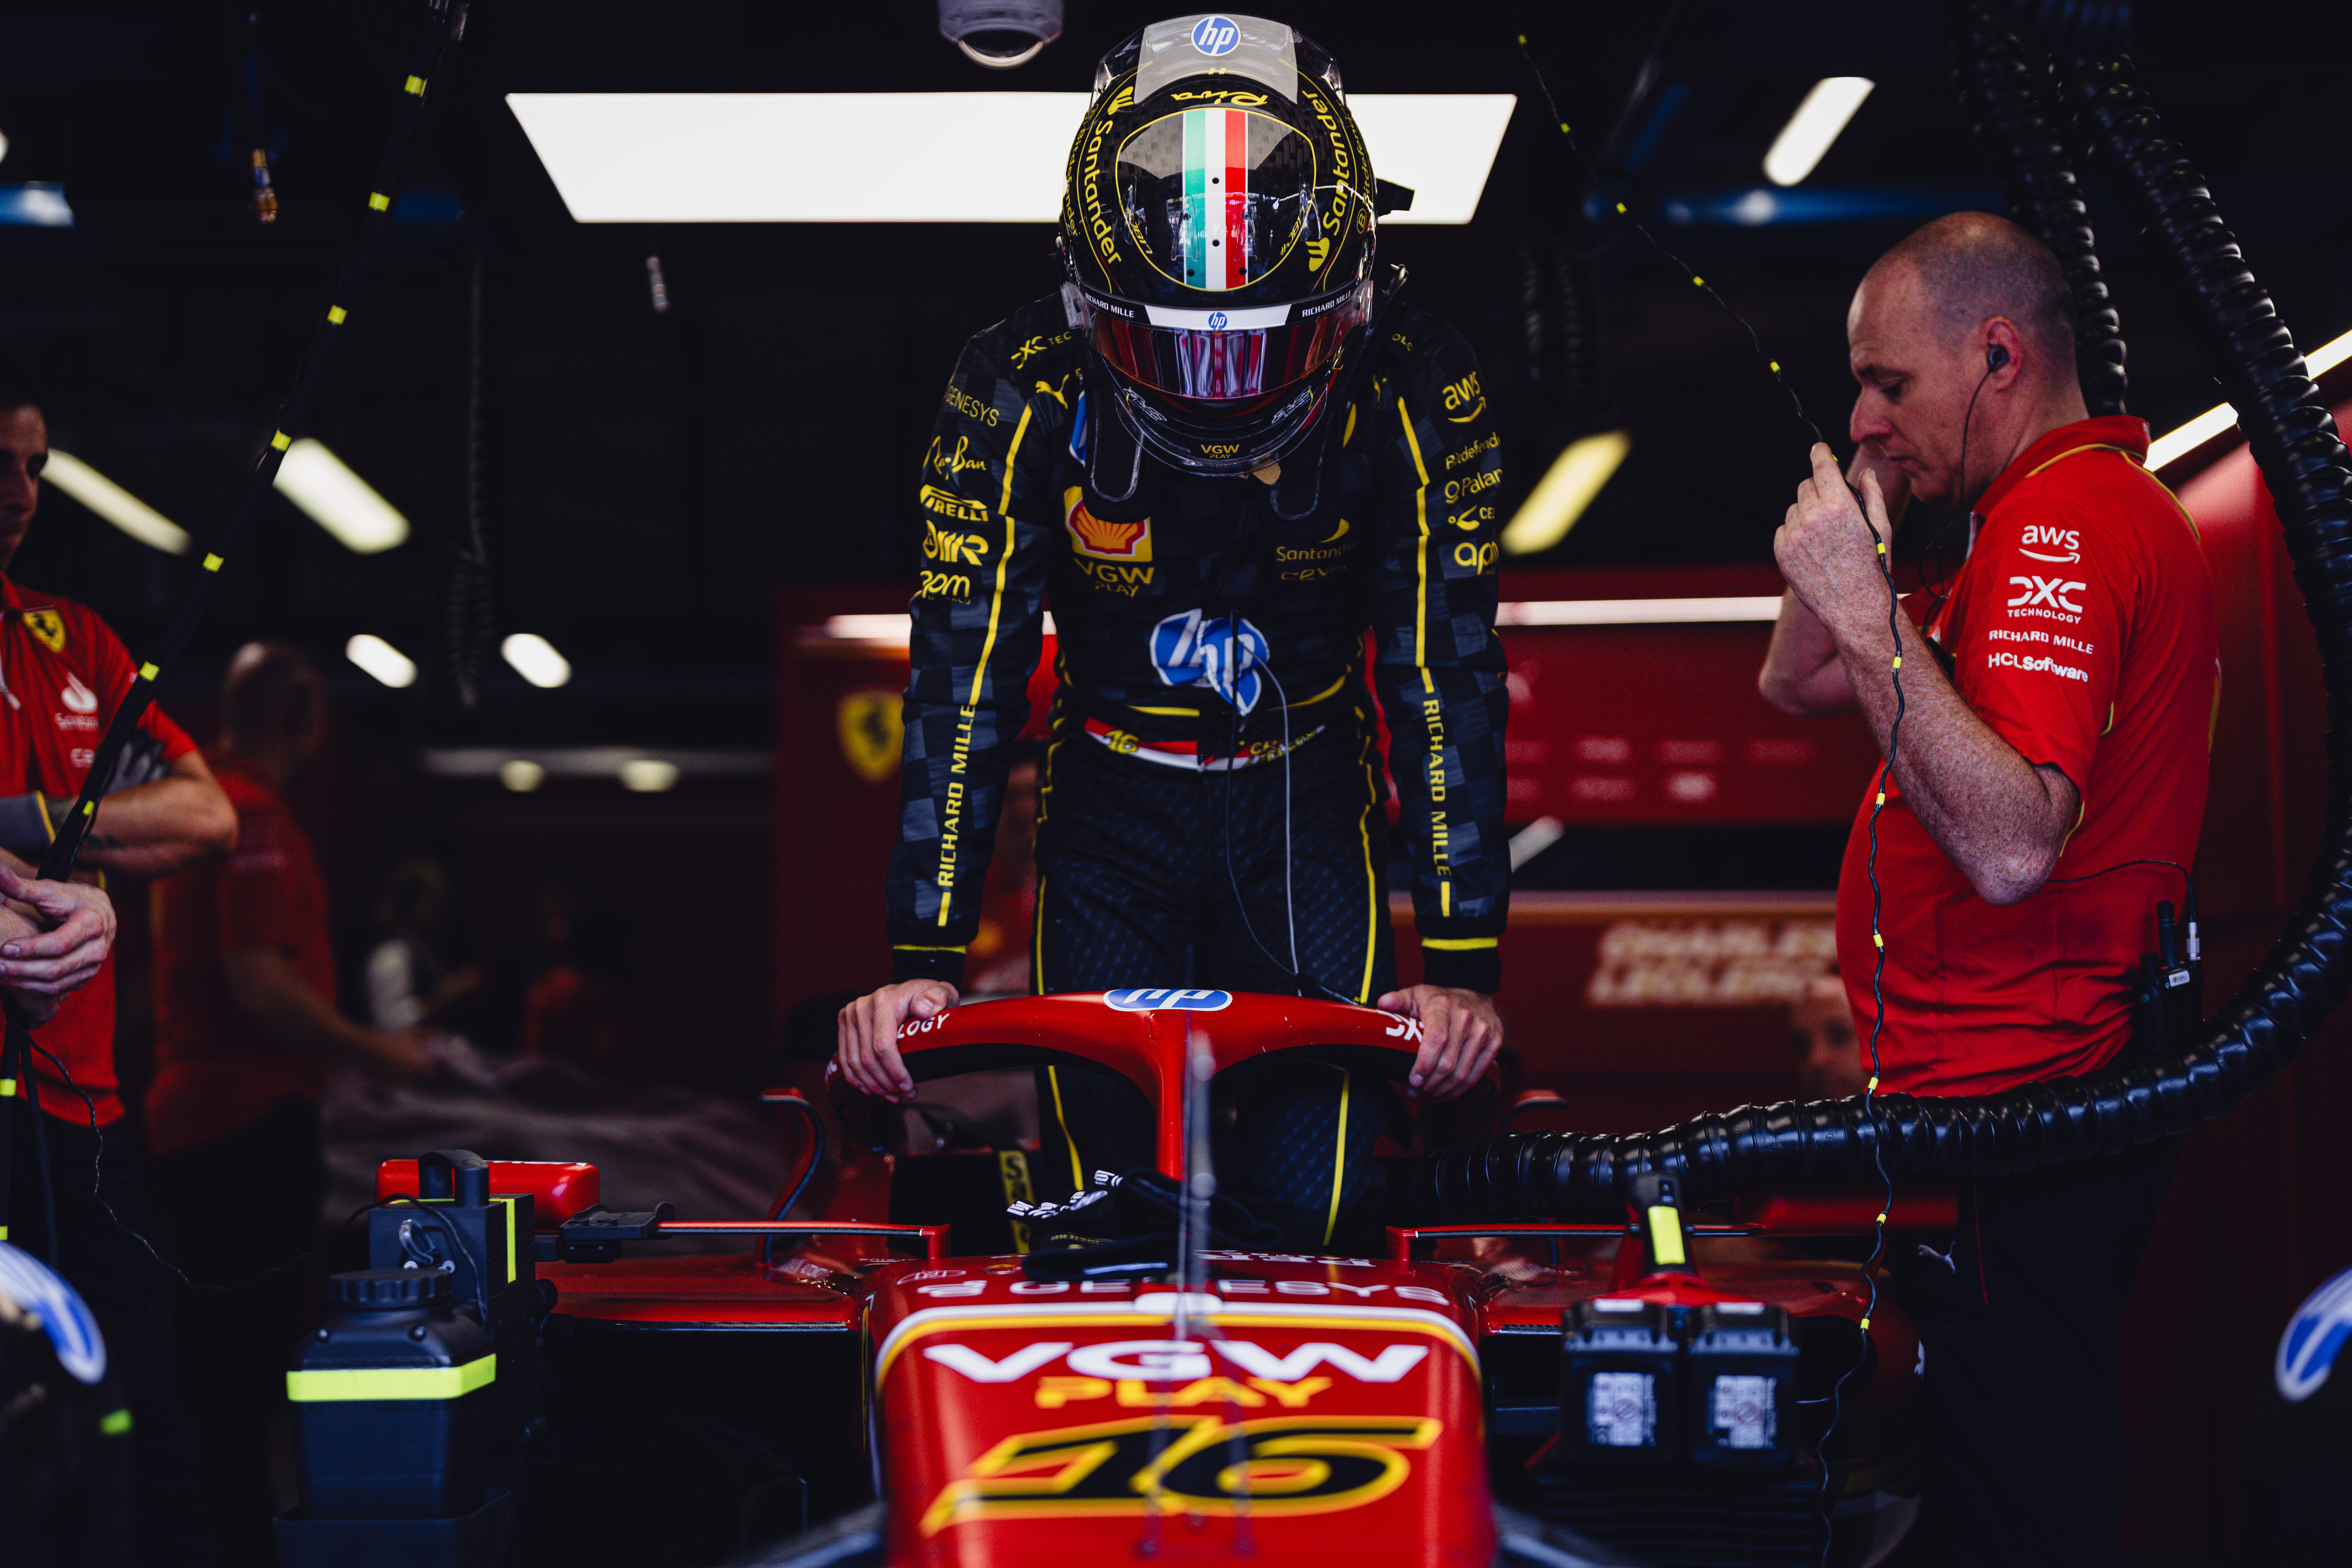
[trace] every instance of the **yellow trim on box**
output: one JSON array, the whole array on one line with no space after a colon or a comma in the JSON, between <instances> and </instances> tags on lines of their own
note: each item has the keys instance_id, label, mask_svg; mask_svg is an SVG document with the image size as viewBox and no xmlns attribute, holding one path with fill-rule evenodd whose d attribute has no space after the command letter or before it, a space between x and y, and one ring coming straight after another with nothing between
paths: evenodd
<instances>
[{"instance_id":1,"label":"yellow trim on box","mask_svg":"<svg viewBox=\"0 0 2352 1568\"><path fill-rule=\"evenodd\" d=\"M495 1380L495 1352L455 1366L425 1368L376 1368L289 1371L287 1374L288 1398L294 1403L362 1402L456 1399L491 1384Z\"/></svg>"}]
</instances>

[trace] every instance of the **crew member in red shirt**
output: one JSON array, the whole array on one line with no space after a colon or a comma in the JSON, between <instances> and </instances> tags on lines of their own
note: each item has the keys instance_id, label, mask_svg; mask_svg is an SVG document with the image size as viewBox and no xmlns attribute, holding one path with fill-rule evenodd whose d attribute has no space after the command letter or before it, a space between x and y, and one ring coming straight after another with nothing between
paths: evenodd
<instances>
[{"instance_id":1,"label":"crew member in red shirt","mask_svg":"<svg viewBox=\"0 0 2352 1568\"><path fill-rule=\"evenodd\" d=\"M2130 974L2156 942L2156 904L2181 900L2206 799L2208 747L2219 679L2213 583L2190 521L2144 465L2148 433L2137 418L2087 418L2075 371L2070 295L2060 264L2035 238L2005 219L1964 213L1930 223L1880 258L1857 290L1848 318L1858 500L1822 445L1775 542L1788 590L1759 689L1784 711L1811 713L1862 708L1885 751L1900 682L1905 715L1891 766L1874 774L1855 818L1838 891L1840 962L1864 1041L1885 1006L1877 1044L1882 1090L1975 1096L2100 1068L2131 1047ZM1969 1188L1950 1247L1892 1259L1925 1343L1928 1451L1925 1521L1937 1563L2095 1565L2116 1560L2123 1441L2116 1386L2119 1313L2178 1151L2171 1142ZM1898 650L1870 524L1887 539L1910 499L1949 509L1958 573L1939 582L1931 541L1928 590L1906 605ZM1882 786L1875 865L1885 958L1882 988L1873 932L1869 820Z\"/></svg>"},{"instance_id":2,"label":"crew member in red shirt","mask_svg":"<svg viewBox=\"0 0 2352 1568\"><path fill-rule=\"evenodd\" d=\"M148 1246L157 1237L137 1151L122 1114L113 1058L114 984L110 960L34 1030L36 1071L56 1197L59 1269L91 1306L129 1396L137 1483L137 1533L142 1561L208 1561L207 1542L185 1522L195 1510L194 1451L175 1391L166 1278ZM83 606L0 575L0 863L28 874L53 839L52 826L82 789L107 723L134 679L133 660L104 623ZM192 742L161 710L150 707L105 795L76 873L159 877L234 844L236 816ZM0 574L22 544L38 504L38 476L48 457L47 427L38 404L22 392L0 385ZM17 1130L9 1237L37 1253L43 1247L28 1128Z\"/></svg>"},{"instance_id":3,"label":"crew member in red shirt","mask_svg":"<svg viewBox=\"0 0 2352 1568\"><path fill-rule=\"evenodd\" d=\"M325 1184L316 1100L331 1064L349 1059L385 1081L415 1078L432 1068L422 1029L380 1031L351 1022L338 1013L327 894L308 840L284 804L284 791L321 742L325 707L320 676L303 653L283 643L253 642L233 656L223 687L221 740L210 756L236 812L239 841L232 853L159 884L155 893L156 1070L144 1107L169 1256L200 1284L236 1284L286 1263L316 1242ZM267 1468L268 1427L283 1391L276 1373L299 1329L301 1276L297 1270L234 1294L192 1297L181 1315L183 1387L204 1437L205 1495L226 1561L268 1561L271 1506ZM234 1224L223 1224L222 1196L234 1194Z\"/></svg>"}]
</instances>

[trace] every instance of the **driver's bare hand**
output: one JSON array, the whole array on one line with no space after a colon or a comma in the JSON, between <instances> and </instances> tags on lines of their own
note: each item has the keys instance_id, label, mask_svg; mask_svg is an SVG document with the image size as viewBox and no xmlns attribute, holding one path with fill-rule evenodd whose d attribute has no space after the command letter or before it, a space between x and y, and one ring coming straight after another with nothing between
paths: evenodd
<instances>
[{"instance_id":1,"label":"driver's bare hand","mask_svg":"<svg viewBox=\"0 0 2352 1568\"><path fill-rule=\"evenodd\" d=\"M895 1045L901 1026L908 1019L929 1019L954 1005L960 994L956 987L938 979L921 979L892 984L851 1003L838 1014L836 1064L848 1082L862 1091L897 1103L912 1098L915 1085Z\"/></svg>"},{"instance_id":2,"label":"driver's bare hand","mask_svg":"<svg viewBox=\"0 0 2352 1568\"><path fill-rule=\"evenodd\" d=\"M46 929L20 934L13 930L0 951L0 977L13 992L58 996L77 989L97 976L109 953L116 933L116 912L105 890L87 884L46 881L20 875L0 864L0 892L15 906L32 910Z\"/></svg>"},{"instance_id":3,"label":"driver's bare hand","mask_svg":"<svg viewBox=\"0 0 2352 1568\"><path fill-rule=\"evenodd\" d=\"M1412 1089L1427 1100L1442 1100L1458 1097L1478 1079L1493 1061L1504 1040L1503 1023L1491 997L1475 992L1424 984L1383 994L1375 1004L1381 1009L1415 1018L1423 1024L1423 1038L1408 1080Z\"/></svg>"}]
</instances>

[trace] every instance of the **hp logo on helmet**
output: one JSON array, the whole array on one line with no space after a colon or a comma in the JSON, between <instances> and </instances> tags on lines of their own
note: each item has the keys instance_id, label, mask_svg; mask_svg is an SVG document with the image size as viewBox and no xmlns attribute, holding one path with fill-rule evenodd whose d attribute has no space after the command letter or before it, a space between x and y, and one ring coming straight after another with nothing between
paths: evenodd
<instances>
[{"instance_id":1,"label":"hp logo on helmet","mask_svg":"<svg viewBox=\"0 0 2352 1568\"><path fill-rule=\"evenodd\" d=\"M1223 311L1212 311L1207 318L1206 324L1210 330L1222 331L1227 327L1229 319Z\"/></svg>"},{"instance_id":2,"label":"hp logo on helmet","mask_svg":"<svg viewBox=\"0 0 2352 1568\"><path fill-rule=\"evenodd\" d=\"M1234 22L1223 16L1212 16L1203 18L1196 25L1191 35L1192 42L1200 52L1210 57L1221 57L1232 51L1239 42L1239 29Z\"/></svg>"}]
</instances>

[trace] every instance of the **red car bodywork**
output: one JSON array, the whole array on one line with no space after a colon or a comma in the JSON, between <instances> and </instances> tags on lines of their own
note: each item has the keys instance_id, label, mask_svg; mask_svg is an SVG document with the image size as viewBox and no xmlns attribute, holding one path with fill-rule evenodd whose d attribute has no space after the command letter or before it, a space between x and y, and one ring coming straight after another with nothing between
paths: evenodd
<instances>
[{"instance_id":1,"label":"red car bodywork","mask_svg":"<svg viewBox=\"0 0 2352 1568\"><path fill-rule=\"evenodd\" d=\"M1206 1251L1194 1291L1164 1281L1030 1278L1020 1255L943 1256L945 1226L892 1212L893 1177L924 1154L880 1150L867 1126L876 1108L834 1079L807 1100L839 1151L788 1221L663 1224L661 1233L772 1234L773 1258L744 1254L541 1264L568 1342L677 1345L677 1333L812 1335L856 1344L858 1403L796 1413L839 1460L856 1453L887 1502L888 1561L940 1568L1108 1561L1124 1553L1475 1568L1496 1555L1495 1498L1535 1473L1557 1415L1563 1312L1603 1294L1686 1305L1736 1300L1783 1306L1798 1322L1862 1320L1869 1290L1861 1267L1792 1238L1867 1235L1875 1199L1758 1204L1744 1219L1692 1226L1692 1271L1643 1275L1643 1250L1620 1226L1439 1226L1390 1231L1386 1258ZM1199 993L1112 994L976 1004L907 1027L899 1045L918 1082L971 1070L1072 1058L1124 1075L1157 1106L1159 1168L1181 1175L1184 1057L1203 1042L1220 1069L1272 1050L1321 1050L1403 1074L1419 1042L1417 1024L1374 1009L1293 998ZM1883 1295L1868 1330L1876 1350L1868 1376L1848 1380L1836 1449L1853 1492L1881 1486L1903 1463L1916 1385L1916 1337ZM563 1176L577 1197L577 1167L493 1164L494 1190L532 1190ZM1949 1224L1950 1202L1906 1199L1906 1222ZM794 1405L804 1389L745 1390L746 1403ZM857 1499L812 1499L824 1513Z\"/></svg>"}]
</instances>

